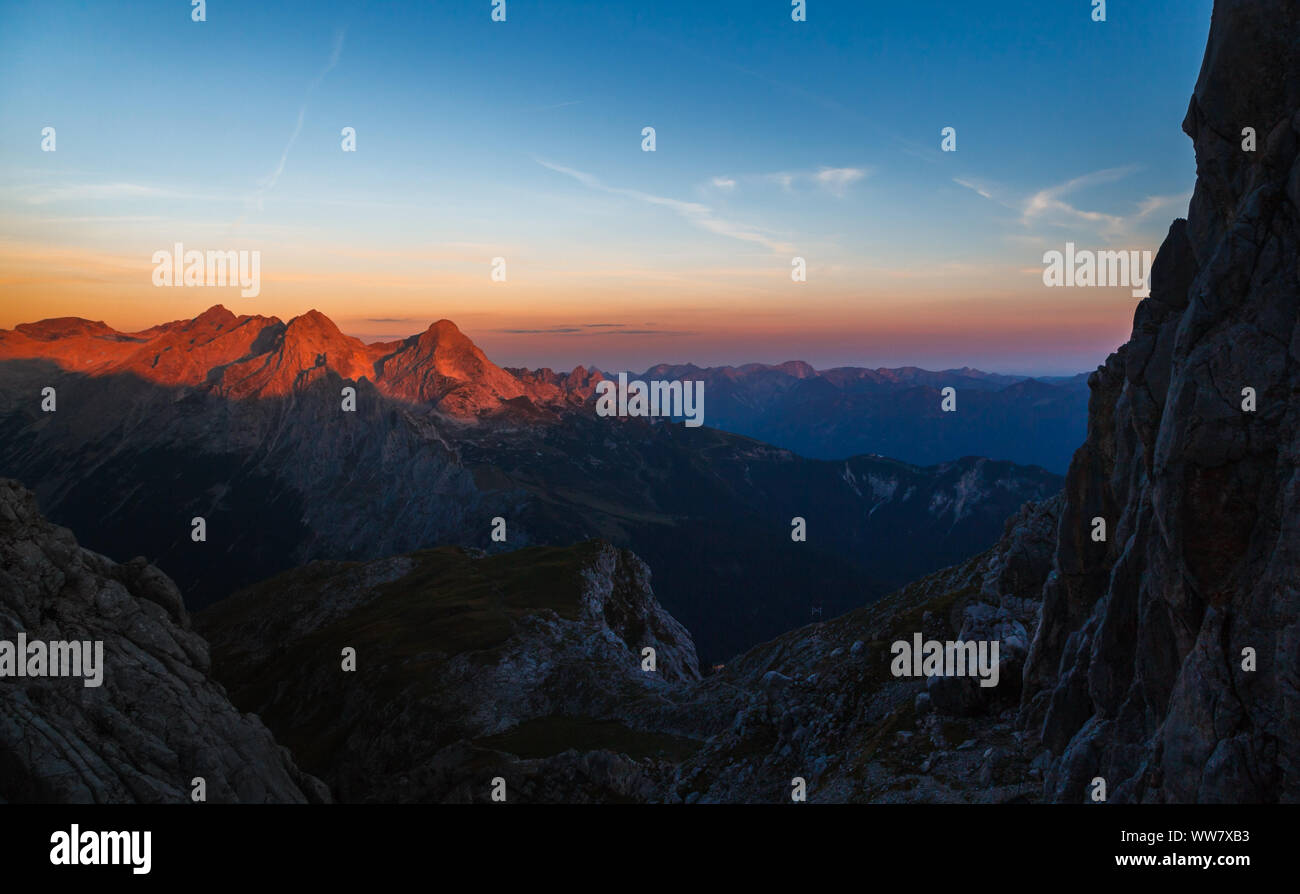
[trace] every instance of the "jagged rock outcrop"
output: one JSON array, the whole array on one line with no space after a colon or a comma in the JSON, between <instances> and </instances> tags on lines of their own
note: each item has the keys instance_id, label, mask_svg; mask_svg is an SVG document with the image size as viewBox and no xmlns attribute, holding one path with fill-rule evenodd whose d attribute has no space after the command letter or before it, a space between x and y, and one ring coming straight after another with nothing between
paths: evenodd
<instances>
[{"instance_id":1,"label":"jagged rock outcrop","mask_svg":"<svg viewBox=\"0 0 1300 894\"><path fill-rule=\"evenodd\" d=\"M82 676L0 676L0 802L190 802L194 777L204 778L208 802L296 802L329 800L328 791L320 781L302 772L256 716L242 714L231 705L222 687L210 679L208 645L193 631L176 585L156 568L139 559L121 565L79 547L71 532L44 521L31 494L12 481L0 479L0 640L15 644L22 633L28 642L102 642L101 684L87 688Z\"/></svg>"},{"instance_id":2,"label":"jagged rock outcrop","mask_svg":"<svg viewBox=\"0 0 1300 894\"><path fill-rule=\"evenodd\" d=\"M990 550L961 564L930 575L876 603L832 620L789 632L734 659L659 716L661 726L702 736L705 745L681 762L665 800L780 803L790 800L792 779L803 778L810 802L995 802L1033 799L1040 787L1040 768L1030 766L1037 753L1014 728L1020 667L1037 619L1038 595L1051 568L1060 497L1025 506L1007 522L1003 538ZM1000 638L1005 647L998 686L981 690L974 678L948 679L942 687L929 686L938 678L897 677L891 673L891 646L918 633L927 639Z\"/></svg>"},{"instance_id":3,"label":"jagged rock outcrop","mask_svg":"<svg viewBox=\"0 0 1300 894\"><path fill-rule=\"evenodd\" d=\"M698 744L639 724L638 719L700 679L694 645L687 630L661 608L650 587L649 570L635 555L596 540L568 548L528 548L494 556L447 547L365 564L316 562L251 588L202 612L199 622L214 644L215 672L243 708L258 711L307 767L329 781L340 800L405 801L488 800L494 776L506 778L513 800L650 800L663 786L656 780L670 770L661 755ZM655 670L642 668L645 648L655 650ZM346 649L355 650L355 671L343 667Z\"/></svg>"},{"instance_id":4,"label":"jagged rock outcrop","mask_svg":"<svg viewBox=\"0 0 1300 894\"><path fill-rule=\"evenodd\" d=\"M1174 222L1154 264L1151 295L1136 310L1132 339L1092 376L1089 433L1068 474L1055 570L1045 590L1042 620L1026 669L1022 721L1052 755L1045 794L1055 800L1083 801L1095 776L1105 778L1111 802L1292 802L1300 800L1300 302L1300 8L1293 0L1217 0L1205 61L1183 128L1195 143L1199 177L1187 220ZM1106 520L1106 542L1092 539L1094 517ZM1257 133L1257 151L1243 147L1246 127Z\"/></svg>"},{"instance_id":5,"label":"jagged rock outcrop","mask_svg":"<svg viewBox=\"0 0 1300 894\"><path fill-rule=\"evenodd\" d=\"M606 378L600 370L579 365L567 373L558 373L549 368L531 369L505 367L506 372L518 379L533 400L544 405L583 404L594 398L597 384Z\"/></svg>"}]
</instances>

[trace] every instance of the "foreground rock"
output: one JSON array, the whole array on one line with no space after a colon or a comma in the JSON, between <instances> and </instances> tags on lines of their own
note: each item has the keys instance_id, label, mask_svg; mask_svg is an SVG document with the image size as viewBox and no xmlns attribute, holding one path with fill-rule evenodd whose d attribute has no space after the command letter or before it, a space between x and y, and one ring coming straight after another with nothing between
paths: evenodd
<instances>
[{"instance_id":1,"label":"foreground rock","mask_svg":"<svg viewBox=\"0 0 1300 894\"><path fill-rule=\"evenodd\" d=\"M505 778L509 801L656 801L673 762L700 743L672 733L662 716L699 676L694 646L689 633L660 607L649 586L649 569L631 553L594 541L569 548L530 548L491 557L448 547L370 563L313 563L251 588L203 612L200 622L213 641L216 671L242 707L260 712L306 766L330 782L340 800L381 802L489 800L494 777ZM645 649L654 649L655 670L644 669ZM344 664L350 649L356 670Z\"/></svg>"},{"instance_id":2,"label":"foreground rock","mask_svg":"<svg viewBox=\"0 0 1300 894\"><path fill-rule=\"evenodd\" d=\"M1263 802L1300 800L1300 299L1300 6L1290 0L1218 0L1205 62L1183 127L1195 143L1199 177L1187 222L1175 222L1156 260L1151 296L1138 307L1132 338L1093 375L1088 439L1070 467L1056 571L1045 590L1043 619L1025 674L1024 726L1051 752L1047 797L1064 801L1084 801L1098 776L1106 780L1110 802ZM1103 544L1089 536L1096 517L1105 518L1110 534ZM1258 151L1243 152L1242 131L1249 126L1258 133ZM1258 408L1242 406L1252 392Z\"/></svg>"},{"instance_id":3,"label":"foreground rock","mask_svg":"<svg viewBox=\"0 0 1300 894\"><path fill-rule=\"evenodd\" d=\"M209 657L206 642L192 630L179 593L169 578L140 559L121 565L79 547L71 532L47 523L38 512L34 496L12 481L0 479L0 640L16 642L20 633L30 641L103 641L102 685L87 688L82 677L0 677L0 802L190 802L194 777L204 778L208 802L327 801L329 793L319 781L303 773L257 718L239 713L208 675Z\"/></svg>"}]
</instances>

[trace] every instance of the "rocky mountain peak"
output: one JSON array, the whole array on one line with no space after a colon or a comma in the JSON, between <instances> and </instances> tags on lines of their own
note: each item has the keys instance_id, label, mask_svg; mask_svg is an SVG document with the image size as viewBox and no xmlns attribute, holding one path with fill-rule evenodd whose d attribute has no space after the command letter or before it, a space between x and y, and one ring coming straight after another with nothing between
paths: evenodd
<instances>
[{"instance_id":1,"label":"rocky mountain peak","mask_svg":"<svg viewBox=\"0 0 1300 894\"><path fill-rule=\"evenodd\" d=\"M20 324L15 327L15 331L35 340L48 341L82 335L109 335L114 331L102 321L91 321L77 317L64 317L42 320L34 323Z\"/></svg>"},{"instance_id":2,"label":"rocky mountain peak","mask_svg":"<svg viewBox=\"0 0 1300 894\"><path fill-rule=\"evenodd\" d=\"M524 389L516 378L490 361L476 345L449 320L439 320L418 336L400 343L396 350L379 358L376 364L379 386L384 393L411 401L433 404L448 415L469 418L500 408L503 402L524 395Z\"/></svg>"},{"instance_id":3,"label":"rocky mountain peak","mask_svg":"<svg viewBox=\"0 0 1300 894\"><path fill-rule=\"evenodd\" d=\"M121 333L99 322L70 317L21 325L8 332L0 330L0 360L35 358L49 360L66 370L95 375L129 374L165 386L211 389L228 398L280 397L296 392L330 373L351 382L367 378L386 396L435 406L443 414L461 419L501 410L507 402L527 395L539 404L570 404L575 387L590 389L590 375L583 374L568 388L530 387L496 365L450 320L440 319L423 332L398 342L369 344L343 333L327 315L314 309L283 323L279 318L236 314L217 304L192 319L159 325L137 333Z\"/></svg>"},{"instance_id":4,"label":"rocky mountain peak","mask_svg":"<svg viewBox=\"0 0 1300 894\"><path fill-rule=\"evenodd\" d=\"M774 368L780 371L799 379L810 378L816 376L816 371L809 363L802 361L789 361L778 365Z\"/></svg>"},{"instance_id":5,"label":"rocky mountain peak","mask_svg":"<svg viewBox=\"0 0 1300 894\"><path fill-rule=\"evenodd\" d=\"M185 328L189 329L221 329L234 324L238 318L222 304L218 304L209 308L191 321Z\"/></svg>"}]
</instances>

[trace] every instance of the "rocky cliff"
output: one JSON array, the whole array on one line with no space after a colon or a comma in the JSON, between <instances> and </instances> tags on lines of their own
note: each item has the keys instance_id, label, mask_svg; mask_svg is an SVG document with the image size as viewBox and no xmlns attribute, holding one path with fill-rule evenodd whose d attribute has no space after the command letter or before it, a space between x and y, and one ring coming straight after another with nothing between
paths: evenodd
<instances>
[{"instance_id":1,"label":"rocky cliff","mask_svg":"<svg viewBox=\"0 0 1300 894\"><path fill-rule=\"evenodd\" d=\"M1205 61L1183 127L1195 144L1199 176L1187 220L1174 222L1154 264L1151 295L1137 309L1132 338L1093 375L1088 438L1069 468L1055 569L1045 588L1042 621L1025 673L1023 724L1053 754L1045 794L1054 800L1083 801L1098 776L1106 781L1109 801L1148 802L1297 801L1300 797L1300 349L1298 261L1300 257L1300 6L1291 0L1217 0ZM1095 518L1107 524L1105 542L1094 540ZM1246 143L1248 127L1258 136L1254 152Z\"/></svg>"},{"instance_id":2,"label":"rocky cliff","mask_svg":"<svg viewBox=\"0 0 1300 894\"><path fill-rule=\"evenodd\" d=\"M201 613L201 627L213 642L216 673L243 708L261 713L305 765L326 779L340 799L350 801L488 801L495 776L506 779L509 800L606 801L655 799L674 757L699 743L645 724L700 678L691 635L657 604L645 564L628 552L594 541L568 548L531 548L494 556L447 547L369 563L316 562L251 588ZM645 664L645 648L654 650L654 667ZM344 652L351 649L356 662L348 668Z\"/></svg>"},{"instance_id":3,"label":"rocky cliff","mask_svg":"<svg viewBox=\"0 0 1300 894\"><path fill-rule=\"evenodd\" d=\"M242 714L232 706L221 686L209 679L209 647L192 629L177 588L161 571L139 559L120 565L80 547L70 532L47 523L38 513L33 495L11 481L0 479L0 640L13 644L24 634L28 643L102 642L101 683L86 687L84 676L15 676L11 667L0 680L0 802L190 802L195 776L204 779L208 802L296 802L329 800L325 785L301 771L256 716Z\"/></svg>"}]
</instances>

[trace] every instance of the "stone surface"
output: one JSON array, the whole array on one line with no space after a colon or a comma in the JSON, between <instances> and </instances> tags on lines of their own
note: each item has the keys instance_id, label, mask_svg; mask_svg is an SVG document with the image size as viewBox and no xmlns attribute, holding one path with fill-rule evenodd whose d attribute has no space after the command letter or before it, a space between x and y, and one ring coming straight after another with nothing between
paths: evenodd
<instances>
[{"instance_id":1,"label":"stone surface","mask_svg":"<svg viewBox=\"0 0 1300 894\"><path fill-rule=\"evenodd\" d=\"M1081 801L1092 777L1106 778L1112 802L1292 802L1300 799L1300 522L1300 339L1297 260L1300 247L1300 6L1289 0L1218 0L1203 68L1183 127L1195 144L1199 176L1187 220L1174 222L1155 262L1151 294L1136 310L1132 338L1093 375L1088 438L1070 466L1054 572L1045 589L1042 621L1025 672L1023 723L1054 756L1046 777L1046 795L1055 800ZM1091 541L1092 518L1105 517L1110 535L1104 544ZM1259 134L1258 152L1243 152L1241 131L1250 126ZM1243 671L1243 649L1257 652L1258 670ZM1258 410L1243 411L1244 388L1257 392Z\"/></svg>"},{"instance_id":2,"label":"stone surface","mask_svg":"<svg viewBox=\"0 0 1300 894\"><path fill-rule=\"evenodd\" d=\"M493 556L447 547L369 563L315 562L237 594L200 614L200 626L213 642L214 673L228 685L237 704L260 713L307 767L328 781L341 801L452 802L489 799L489 780L502 775L515 800L651 800L662 790L667 757L699 746L664 716L701 676L691 635L656 601L646 564L629 552L593 540L570 548L530 548ZM341 654L355 649L356 671L342 670ZM646 670L644 649L654 649L654 670Z\"/></svg>"},{"instance_id":3,"label":"stone surface","mask_svg":"<svg viewBox=\"0 0 1300 894\"><path fill-rule=\"evenodd\" d=\"M24 632L28 641L103 641L103 682L99 687L86 687L81 677L0 677L0 801L80 803L133 802L190 803L193 777L204 778L208 802L296 802L329 800L325 785L301 771L256 716L240 714L209 675L208 645L192 630L178 590L169 578L140 559L121 564L79 547L71 532L47 523L38 512L34 496L10 480L0 479L0 639L13 642Z\"/></svg>"}]
</instances>

